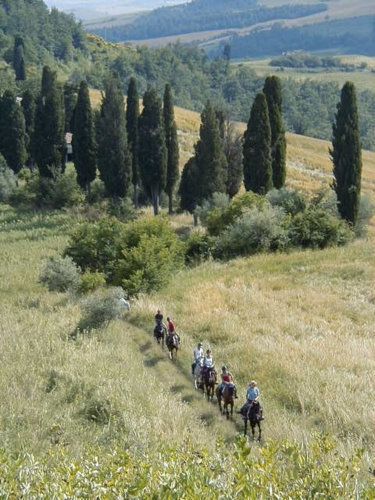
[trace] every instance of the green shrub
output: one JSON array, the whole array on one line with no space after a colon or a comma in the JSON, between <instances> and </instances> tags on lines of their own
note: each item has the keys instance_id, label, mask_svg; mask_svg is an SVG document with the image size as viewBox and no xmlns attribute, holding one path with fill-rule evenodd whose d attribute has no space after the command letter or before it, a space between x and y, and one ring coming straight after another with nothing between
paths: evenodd
<instances>
[{"instance_id":1,"label":"green shrub","mask_svg":"<svg viewBox=\"0 0 375 500\"><path fill-rule=\"evenodd\" d=\"M79 205L84 202L84 196L76 180L76 175L73 168L68 168L64 174L56 173L54 178L42 178L36 171L27 176L23 176L23 181L13 194L10 200L13 206L36 207L43 207L57 209Z\"/></svg>"},{"instance_id":2,"label":"green shrub","mask_svg":"<svg viewBox=\"0 0 375 500\"><path fill-rule=\"evenodd\" d=\"M360 200L359 213L357 223L355 228L355 232L356 236L361 237L365 236L367 233L368 226L375 212L375 208L374 204L370 198L366 195L362 195Z\"/></svg>"},{"instance_id":3,"label":"green shrub","mask_svg":"<svg viewBox=\"0 0 375 500\"><path fill-rule=\"evenodd\" d=\"M84 203L84 196L76 180L76 172L72 169L68 169L64 174L58 174L52 179L40 179L40 196L39 200L41 205L50 208L58 209L66 207L71 207Z\"/></svg>"},{"instance_id":4,"label":"green shrub","mask_svg":"<svg viewBox=\"0 0 375 500\"><path fill-rule=\"evenodd\" d=\"M170 226L167 219L159 218L151 218L125 224L113 219L104 219L94 224L83 224L74 232L65 253L71 257L85 271L97 271L105 274L109 283L117 286L121 286L131 295L158 289L166 283L170 275L183 264L183 245Z\"/></svg>"},{"instance_id":5,"label":"green shrub","mask_svg":"<svg viewBox=\"0 0 375 500\"><path fill-rule=\"evenodd\" d=\"M184 258L183 251L183 245L171 228L167 220L159 218L153 218L132 223L125 226L125 230L120 242L121 248L121 258L114 264L113 283L122 286L131 296L159 289L168 282L171 275L178 269L182 267Z\"/></svg>"},{"instance_id":6,"label":"green shrub","mask_svg":"<svg viewBox=\"0 0 375 500\"><path fill-rule=\"evenodd\" d=\"M203 201L202 206L197 206L195 211L195 215L199 218L203 226L207 226L207 220L209 215L213 210L222 211L226 210L230 204L230 199L228 195L224 193L214 193L211 199Z\"/></svg>"},{"instance_id":7,"label":"green shrub","mask_svg":"<svg viewBox=\"0 0 375 500\"><path fill-rule=\"evenodd\" d=\"M93 204L101 202L105 197L105 186L103 182L98 178L91 183L90 189L90 193L87 196L87 201L91 204Z\"/></svg>"},{"instance_id":8,"label":"green shrub","mask_svg":"<svg viewBox=\"0 0 375 500\"><path fill-rule=\"evenodd\" d=\"M216 236L223 232L228 227L234 223L238 219L248 210L254 208L260 209L268 205L268 201L263 197L254 193L248 192L241 196L235 198L226 209L219 208L215 208L207 215L205 224L210 235Z\"/></svg>"},{"instance_id":9,"label":"green shrub","mask_svg":"<svg viewBox=\"0 0 375 500\"><path fill-rule=\"evenodd\" d=\"M194 264L198 264L208 259L212 256L214 242L213 238L205 234L194 232L188 239L185 244L185 261L187 265Z\"/></svg>"},{"instance_id":10,"label":"green shrub","mask_svg":"<svg viewBox=\"0 0 375 500\"><path fill-rule=\"evenodd\" d=\"M89 331L107 326L110 322L123 316L124 312L124 307L120 299L125 299L125 293L123 289L119 287L106 289L98 290L87 298L81 302L82 316L78 326L78 331Z\"/></svg>"},{"instance_id":11,"label":"green shrub","mask_svg":"<svg viewBox=\"0 0 375 500\"><path fill-rule=\"evenodd\" d=\"M57 256L49 259L43 268L40 275L39 282L48 287L49 291L55 291L59 292L74 291L78 289L80 282L80 274L79 269L70 257L65 257Z\"/></svg>"},{"instance_id":12,"label":"green shrub","mask_svg":"<svg viewBox=\"0 0 375 500\"><path fill-rule=\"evenodd\" d=\"M288 246L289 242L287 227L288 220L283 210L277 207L267 207L262 209L254 208L246 212L220 235L217 240L214 252L214 255L219 258L228 258L251 255L259 252L280 250L284 249Z\"/></svg>"},{"instance_id":13,"label":"green shrub","mask_svg":"<svg viewBox=\"0 0 375 500\"><path fill-rule=\"evenodd\" d=\"M283 188L278 190L274 189L267 194L267 198L271 205L281 207L287 214L294 215L298 213L303 212L306 208L306 201L303 195L298 191L286 188Z\"/></svg>"},{"instance_id":14,"label":"green shrub","mask_svg":"<svg viewBox=\"0 0 375 500\"><path fill-rule=\"evenodd\" d=\"M68 246L65 251L65 255L70 256L83 271L97 271L105 274L109 273L109 268L113 262L120 258L120 238L124 230L124 224L114 219L104 218L95 223L85 223L80 225L73 233L70 239Z\"/></svg>"},{"instance_id":15,"label":"green shrub","mask_svg":"<svg viewBox=\"0 0 375 500\"><path fill-rule=\"evenodd\" d=\"M292 219L289 231L289 235L292 242L295 246L300 246L304 248L318 248L322 249L328 247L339 245L343 245L349 242L353 238L353 233L345 222L332 215L322 208L312 206L303 213L298 214Z\"/></svg>"},{"instance_id":16,"label":"green shrub","mask_svg":"<svg viewBox=\"0 0 375 500\"><path fill-rule=\"evenodd\" d=\"M110 200L108 207L108 211L109 215L115 217L124 222L134 221L137 217L137 213L132 202L129 198L126 198L121 200Z\"/></svg>"},{"instance_id":17,"label":"green shrub","mask_svg":"<svg viewBox=\"0 0 375 500\"><path fill-rule=\"evenodd\" d=\"M87 272L82 275L78 291L82 294L86 294L94 291L106 285L106 276L102 273L97 272L91 273L92 272Z\"/></svg>"},{"instance_id":18,"label":"green shrub","mask_svg":"<svg viewBox=\"0 0 375 500\"><path fill-rule=\"evenodd\" d=\"M14 173L7 165L4 158L0 153L0 203L7 203L10 199L16 188L17 184L17 178Z\"/></svg>"}]
</instances>

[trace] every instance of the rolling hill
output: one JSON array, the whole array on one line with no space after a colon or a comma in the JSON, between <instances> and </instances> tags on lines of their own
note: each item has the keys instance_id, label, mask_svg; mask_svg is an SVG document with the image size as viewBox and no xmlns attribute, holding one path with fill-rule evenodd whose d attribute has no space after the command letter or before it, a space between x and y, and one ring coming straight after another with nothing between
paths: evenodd
<instances>
[{"instance_id":1,"label":"rolling hill","mask_svg":"<svg viewBox=\"0 0 375 500\"><path fill-rule=\"evenodd\" d=\"M361 0L355 3L344 0L321 2L315 0L300 2L292 8L282 1L244 2L223 2L213 6L211 0L196 0L186 5L156 10L123 26L116 21L109 21L105 26L105 32L99 29L95 32L105 35L109 40L124 41L132 40L154 46L161 46L179 40L183 43L198 43L214 56L223 43L231 43L234 57L244 57L279 54L283 51L300 49L317 50L335 50L341 53L345 52L367 54L375 54L374 21L375 9L372 0Z\"/></svg>"},{"instance_id":2,"label":"rolling hill","mask_svg":"<svg viewBox=\"0 0 375 500\"><path fill-rule=\"evenodd\" d=\"M14 490L27 472L29 491L47 492L48 497L60 483L72 495L89 487L98 496L99 485L108 492L117 486L118 470L131 471L135 460L141 460L151 482L162 461L170 452L172 465L194 450L201 464L207 459L211 466L217 453L216 439L224 439L232 457L243 456L231 446L242 423L236 416L234 424L221 419L215 406L208 404L193 390L190 375L191 351L199 339L213 348L217 364L227 363L236 376L241 404L246 386L251 378L258 379L265 408L264 445L252 447L252 462L259 457L265 465L277 443L287 441L277 453L277 464L283 450L292 450L295 443L309 443L317 431L333 435L336 443L332 448L344 462L358 446L367 450L353 476L372 465L371 458L375 449L373 400L375 395L372 380L375 374L373 332L375 301L373 286L375 274L374 234L347 247L315 251L294 251L288 254L264 255L224 263L208 262L198 267L178 272L161 292L139 297L126 321L116 321L94 335L85 336L74 342L69 338L80 318L80 307L75 297L46 291L38 282L39 271L45 259L63 251L71 230L87 217L76 212L22 213L3 205L0 209L0 300L2 312L0 331L0 397L8 403L0 408L2 452L0 462L4 492L10 483ZM327 142L288 135L288 183L312 194L330 181L330 167ZM150 330L157 307L174 317L183 340L181 356L177 364L172 365L160 348L153 344ZM190 155L199 125L199 115L183 109L176 109L179 136L185 155ZM375 153L364 152L364 191L375 200ZM191 229L191 216L177 215L170 220L179 229ZM273 467L272 485L284 475ZM144 491L148 483L137 483L133 477L135 491ZM102 463L109 459L112 465L105 475ZM166 485L180 473L173 468ZM5 452L18 457L17 462L9 461ZM263 470L251 463L246 469L258 471ZM358 485L363 485L368 477L360 475ZM98 93L92 93L93 104L98 104ZM182 468L190 475L191 461ZM329 468L328 463L319 461L319 468ZM293 478L304 476L295 470ZM353 420L352 407L358 408Z\"/></svg>"}]
</instances>

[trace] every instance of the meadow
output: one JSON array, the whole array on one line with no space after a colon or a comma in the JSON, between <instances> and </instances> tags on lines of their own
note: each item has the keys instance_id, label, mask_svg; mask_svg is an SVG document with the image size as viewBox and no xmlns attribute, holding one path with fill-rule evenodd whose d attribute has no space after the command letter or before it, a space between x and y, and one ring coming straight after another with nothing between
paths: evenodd
<instances>
[{"instance_id":1,"label":"meadow","mask_svg":"<svg viewBox=\"0 0 375 500\"><path fill-rule=\"evenodd\" d=\"M364 61L369 67L366 71L355 70L357 71L326 71L322 69L314 70L310 70L294 68L286 68L282 71L269 65L270 59L256 59L249 61L246 60L238 63L247 65L254 69L259 77L266 77L276 73L280 78L285 79L290 78L297 81L312 80L318 82L334 82L343 87L346 81L351 81L355 84L358 91L372 91L375 87L375 72L371 71L375 68L375 58L356 56L343 56L339 58L348 64L359 64Z\"/></svg>"},{"instance_id":2,"label":"meadow","mask_svg":"<svg viewBox=\"0 0 375 500\"><path fill-rule=\"evenodd\" d=\"M264 255L222 263L210 261L193 268L177 272L163 291L136 299L129 317L114 322L101 331L71 340L81 316L80 298L69 294L50 293L37 282L41 268L47 258L63 251L73 228L85 219L86 214L79 211L23 213L3 205L0 209L0 397L4 403L0 408L0 448L16 456L30 453L56 462L55 454L63 453L66 460L78 460L89 450L105 455L115 449L127 450L140 460L151 452L157 464L160 450L171 445L215 452L217 439L233 444L242 424L238 415L233 423L224 421L214 405L206 403L201 394L194 391L190 375L191 351L199 340L212 349L218 367L225 363L235 375L240 395L236 408L242 404L248 382L255 377L261 389L266 419L263 424L265 444L285 439L305 445L319 432L333 436L337 444L339 456L348 457L358 448L365 450L361 464L362 477L368 478L367 468L375 466L374 407L375 346L374 342L375 298L374 288L375 268L374 225L368 236L343 248ZM328 142L288 134L288 184L312 195L331 181ZM183 341L180 359L173 365L152 339L153 316L158 307L174 318ZM183 159L189 156L198 133L199 115L177 108L176 113ZM364 193L374 199L375 175L375 153L364 152ZM170 220L174 227L192 230L192 217L177 214ZM263 448L255 447L255 453L263 453ZM94 93L92 98L98 103L99 95ZM272 452L266 447L264 456Z\"/></svg>"}]
</instances>

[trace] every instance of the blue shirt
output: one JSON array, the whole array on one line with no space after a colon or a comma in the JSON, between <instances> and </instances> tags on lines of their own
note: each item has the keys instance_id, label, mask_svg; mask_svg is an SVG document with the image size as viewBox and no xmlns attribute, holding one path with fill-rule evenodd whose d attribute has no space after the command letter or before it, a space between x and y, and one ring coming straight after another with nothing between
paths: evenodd
<instances>
[{"instance_id":1,"label":"blue shirt","mask_svg":"<svg viewBox=\"0 0 375 500\"><path fill-rule=\"evenodd\" d=\"M260 396L260 391L258 387L249 387L247 391L247 398L249 401L253 401L258 397Z\"/></svg>"}]
</instances>

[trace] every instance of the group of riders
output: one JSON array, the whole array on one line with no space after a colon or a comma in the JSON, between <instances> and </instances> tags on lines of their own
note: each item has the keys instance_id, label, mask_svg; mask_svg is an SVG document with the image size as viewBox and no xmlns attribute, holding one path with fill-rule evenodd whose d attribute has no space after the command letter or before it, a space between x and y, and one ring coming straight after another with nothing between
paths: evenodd
<instances>
[{"instance_id":1,"label":"group of riders","mask_svg":"<svg viewBox=\"0 0 375 500\"><path fill-rule=\"evenodd\" d=\"M210 349L204 350L203 345L200 341L193 352L192 375L198 379L198 386L203 387L205 379L209 379L212 374L216 382L217 376L214 360ZM175 325L171 318L167 316L167 324L165 324L163 315L159 309L155 316L155 321L154 336L158 342L164 344L164 338L166 345L170 350L172 346L180 345L180 338L176 331ZM226 366L222 366L220 377L221 381L218 391L223 395L225 390L229 390L237 400L237 390L233 376ZM251 406L255 403L259 403L260 391L257 385L256 381L252 380L247 388L246 397L246 402L243 408Z\"/></svg>"}]
</instances>

